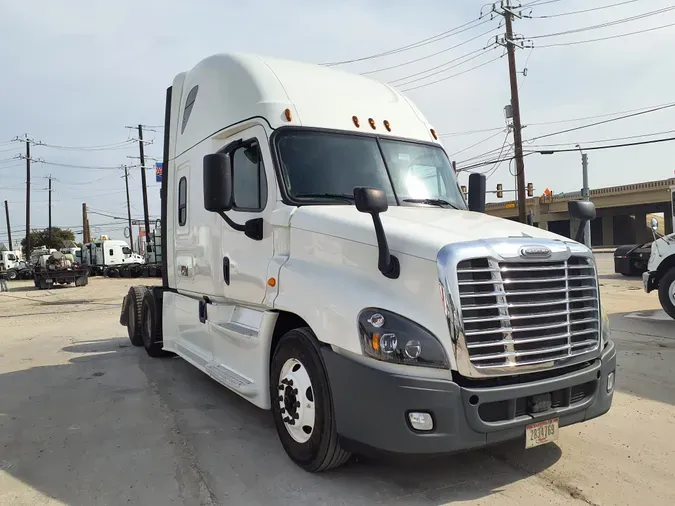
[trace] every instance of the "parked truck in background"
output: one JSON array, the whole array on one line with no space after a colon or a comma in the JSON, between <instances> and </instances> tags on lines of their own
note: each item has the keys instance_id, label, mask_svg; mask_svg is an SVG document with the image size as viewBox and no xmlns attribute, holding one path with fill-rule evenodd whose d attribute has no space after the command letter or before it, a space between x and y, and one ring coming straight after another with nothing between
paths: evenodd
<instances>
[{"instance_id":1,"label":"parked truck in background","mask_svg":"<svg viewBox=\"0 0 675 506\"><path fill-rule=\"evenodd\" d=\"M97 241L89 243L83 245L81 253L82 264L87 266L91 275L104 275L114 277L120 276L122 272L128 270L134 276L139 275L141 267L145 262L144 257L133 252L126 241L102 238Z\"/></svg>"},{"instance_id":2,"label":"parked truck in background","mask_svg":"<svg viewBox=\"0 0 675 506\"><path fill-rule=\"evenodd\" d=\"M675 233L667 235L661 235L657 233L658 227L658 222L656 218L652 218L652 226L654 237L651 247L651 252L648 263L647 271L643 273L643 282L644 288L647 293L657 290L660 303L665 312L672 318L675 319ZM675 187L673 190L673 205L675 208Z\"/></svg>"},{"instance_id":3,"label":"parked truck in background","mask_svg":"<svg viewBox=\"0 0 675 506\"><path fill-rule=\"evenodd\" d=\"M351 453L376 449L405 454L434 454L480 447L517 438L528 448L556 440L560 428L607 413L613 398L616 355L607 318L602 314L595 260L590 250L578 242L533 227L485 215L485 177L470 175L468 207L437 133L411 101L392 87L367 78L313 65L242 54L220 54L205 59L189 71L178 74L167 91L162 188L162 286L133 286L123 301L120 323L127 326L130 341L154 357L176 354L260 408L271 410L281 443L293 462L313 473L346 463ZM596 214L591 202L571 205L570 213L586 221Z\"/></svg>"},{"instance_id":4,"label":"parked truck in background","mask_svg":"<svg viewBox=\"0 0 675 506\"><path fill-rule=\"evenodd\" d=\"M41 290L50 289L55 285L73 284L78 287L87 285L89 272L87 268L83 268L75 259L73 255L69 253L64 253L55 250L47 254L40 255L34 267L34 285Z\"/></svg>"}]
</instances>

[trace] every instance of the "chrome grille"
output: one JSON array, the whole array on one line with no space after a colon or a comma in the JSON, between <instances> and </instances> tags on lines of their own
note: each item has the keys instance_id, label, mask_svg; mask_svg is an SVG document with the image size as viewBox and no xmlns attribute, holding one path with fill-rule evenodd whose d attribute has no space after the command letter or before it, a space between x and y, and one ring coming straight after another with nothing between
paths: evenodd
<instances>
[{"instance_id":1,"label":"chrome grille","mask_svg":"<svg viewBox=\"0 0 675 506\"><path fill-rule=\"evenodd\" d=\"M513 367L547 363L595 351L599 348L600 326L598 288L594 264L588 257L572 256L568 260L540 262L502 262L489 258L483 258L461 261L458 265L458 282L465 343L472 366L478 369Z\"/></svg>"}]
</instances>

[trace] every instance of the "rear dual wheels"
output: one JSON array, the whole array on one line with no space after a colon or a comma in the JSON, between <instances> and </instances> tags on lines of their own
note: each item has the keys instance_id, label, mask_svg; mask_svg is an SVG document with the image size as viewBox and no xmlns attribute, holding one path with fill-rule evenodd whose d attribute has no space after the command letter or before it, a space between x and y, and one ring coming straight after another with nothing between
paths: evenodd
<instances>
[{"instance_id":1,"label":"rear dual wheels","mask_svg":"<svg viewBox=\"0 0 675 506\"><path fill-rule=\"evenodd\" d=\"M340 466L349 460L350 454L341 448L336 430L331 394L317 339L309 328L301 328L290 331L282 337L275 351L271 366L270 392L273 415L278 435L287 454L297 465L310 472L320 472Z\"/></svg>"},{"instance_id":2,"label":"rear dual wheels","mask_svg":"<svg viewBox=\"0 0 675 506\"><path fill-rule=\"evenodd\" d=\"M142 286L132 286L129 290L126 298L127 300L127 328L129 338L133 346L143 346L143 340L141 335L142 313L142 305L144 297L148 291L146 287Z\"/></svg>"}]
</instances>

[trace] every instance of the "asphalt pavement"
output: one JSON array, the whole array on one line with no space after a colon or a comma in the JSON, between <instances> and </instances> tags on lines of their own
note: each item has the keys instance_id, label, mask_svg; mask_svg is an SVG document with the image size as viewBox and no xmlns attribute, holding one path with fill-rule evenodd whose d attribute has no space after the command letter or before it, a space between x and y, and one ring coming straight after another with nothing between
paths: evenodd
<instances>
[{"instance_id":1,"label":"asphalt pavement","mask_svg":"<svg viewBox=\"0 0 675 506\"><path fill-rule=\"evenodd\" d=\"M578 504L582 505L675 504L675 441L669 435L675 426L675 321L664 319L655 295L642 292L640 279L614 275L611 268L611 255L598 255L603 304L608 311L618 351L617 392L609 414L592 421L562 429L559 442L526 451L522 441L431 460L399 461L358 459L342 468L324 474L309 474L292 465L281 448L269 412L261 411L178 358L155 360L131 345L118 321L120 300L130 281L93 278L88 287L36 292L26 284L12 283L10 294L0 294L0 505L33 505L38 504L84 506L135 504L142 505L443 505L447 504L502 505Z\"/></svg>"}]
</instances>

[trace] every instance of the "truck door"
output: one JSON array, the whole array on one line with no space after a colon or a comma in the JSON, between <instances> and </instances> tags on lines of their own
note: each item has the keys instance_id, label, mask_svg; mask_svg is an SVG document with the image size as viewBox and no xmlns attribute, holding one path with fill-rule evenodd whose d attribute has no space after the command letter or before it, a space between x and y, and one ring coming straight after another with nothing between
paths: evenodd
<instances>
[{"instance_id":1,"label":"truck door","mask_svg":"<svg viewBox=\"0 0 675 506\"><path fill-rule=\"evenodd\" d=\"M237 134L225 142L223 146L240 138L244 143L232 153L234 180L233 184L234 208L226 213L229 218L240 225L252 219L263 218L263 240L255 240L248 237L243 233L232 229L224 220L220 220L222 269L219 278L220 292L232 301L247 304L260 304L264 299L267 287L267 269L273 255L273 242L270 218L276 199L276 179L268 147L269 143L265 130L258 125Z\"/></svg>"}]
</instances>

